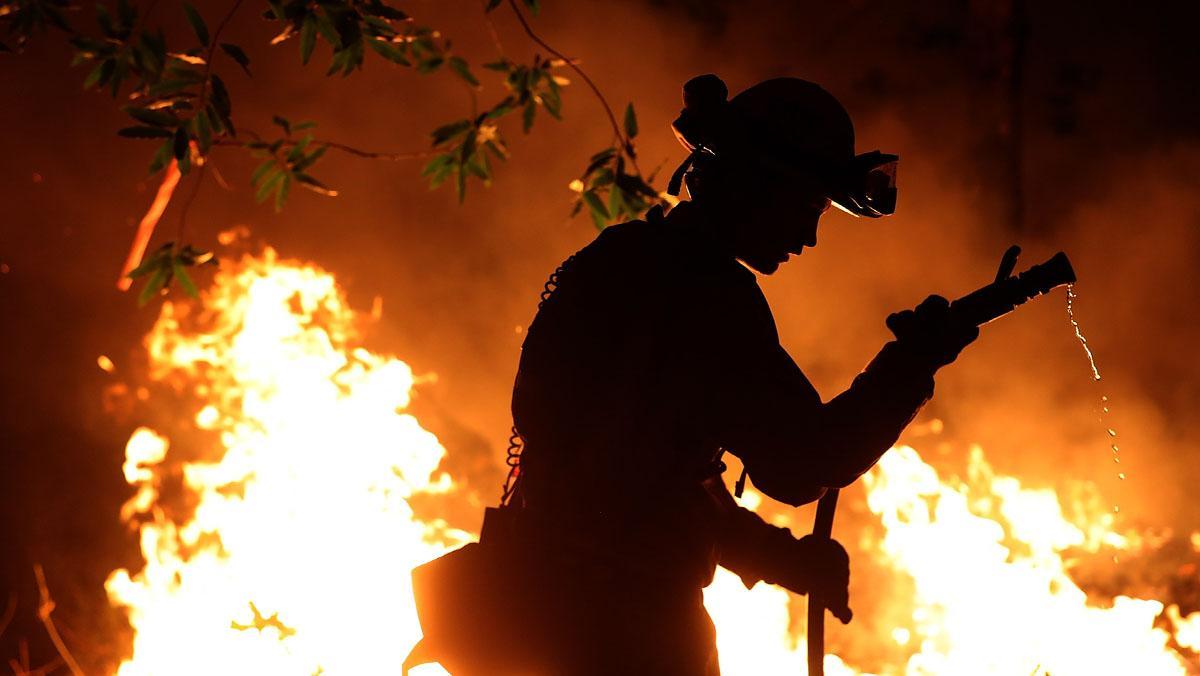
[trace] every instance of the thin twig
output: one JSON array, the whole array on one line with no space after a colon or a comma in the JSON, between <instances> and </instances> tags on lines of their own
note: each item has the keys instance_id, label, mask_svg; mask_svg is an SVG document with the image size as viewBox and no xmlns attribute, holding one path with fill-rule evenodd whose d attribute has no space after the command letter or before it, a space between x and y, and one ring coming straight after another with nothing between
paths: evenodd
<instances>
[{"instance_id":1,"label":"thin twig","mask_svg":"<svg viewBox=\"0 0 1200 676\"><path fill-rule=\"evenodd\" d=\"M635 170L641 176L641 171L637 164L636 158L632 149L632 141L624 136L613 110L598 87L578 64L550 45L534 32L515 0L508 0L509 5L519 21L528 37L534 42L570 66L584 81L592 91L603 107L612 127L616 139L632 163Z\"/></svg>"},{"instance_id":2,"label":"thin twig","mask_svg":"<svg viewBox=\"0 0 1200 676\"><path fill-rule=\"evenodd\" d=\"M424 158L434 155L436 151L390 152L379 152L365 150L337 142L318 139L314 139L313 143L326 146L361 158L390 160L395 161ZM243 142L228 138L214 139L214 145L221 146L245 146ZM256 140L261 140L261 135L244 129L243 132ZM292 139L284 139L283 146L288 147L294 146L299 142Z\"/></svg>"},{"instance_id":3,"label":"thin twig","mask_svg":"<svg viewBox=\"0 0 1200 676\"><path fill-rule=\"evenodd\" d=\"M202 184L207 169L208 161L204 160L197 173L195 181L193 183L192 188L182 206L180 213L176 240L173 247L176 252L180 251L183 245L182 243L184 234L186 230L186 221L190 208L196 197Z\"/></svg>"},{"instance_id":4,"label":"thin twig","mask_svg":"<svg viewBox=\"0 0 1200 676\"><path fill-rule=\"evenodd\" d=\"M245 0L234 0L233 4L218 24L215 31L211 34L201 84L201 91L198 99L197 114L203 114L208 104L209 85L211 76L213 60L219 43L219 37ZM181 249L186 229L186 218L193 199L205 174L203 163L192 191L188 200L184 205L180 215L179 226L173 248L176 253ZM191 152L190 144L187 152Z\"/></svg>"},{"instance_id":5,"label":"thin twig","mask_svg":"<svg viewBox=\"0 0 1200 676\"><path fill-rule=\"evenodd\" d=\"M4 616L0 620L0 636L2 636L15 614L17 603L17 597L15 593L10 593Z\"/></svg>"},{"instance_id":6,"label":"thin twig","mask_svg":"<svg viewBox=\"0 0 1200 676\"><path fill-rule=\"evenodd\" d=\"M181 175L176 160L172 159L165 170L163 179L150 206L140 222L120 276L117 281L117 288L123 291L128 291L132 284L129 274L140 265L148 244L159 221L170 201L179 182Z\"/></svg>"},{"instance_id":7,"label":"thin twig","mask_svg":"<svg viewBox=\"0 0 1200 676\"><path fill-rule=\"evenodd\" d=\"M38 616L45 627L56 649L74 676L84 676L84 672L68 650L51 618L55 605L50 596L43 569L40 564L34 564L34 571L39 590L40 600L38 611Z\"/></svg>"},{"instance_id":8,"label":"thin twig","mask_svg":"<svg viewBox=\"0 0 1200 676\"><path fill-rule=\"evenodd\" d=\"M489 0L481 0L484 7L483 16L490 35L498 54L501 58L505 58L505 52L500 37L490 13L486 6Z\"/></svg>"}]
</instances>

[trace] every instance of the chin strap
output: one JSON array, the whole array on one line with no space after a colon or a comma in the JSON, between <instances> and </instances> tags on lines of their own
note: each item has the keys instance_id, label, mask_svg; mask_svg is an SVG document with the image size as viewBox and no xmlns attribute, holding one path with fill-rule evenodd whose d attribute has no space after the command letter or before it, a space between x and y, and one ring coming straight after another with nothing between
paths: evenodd
<instances>
[{"instance_id":1,"label":"chin strap","mask_svg":"<svg viewBox=\"0 0 1200 676\"><path fill-rule=\"evenodd\" d=\"M671 178L668 184L666 192L674 197L678 197L681 191L684 178L686 174L696 163L696 161L706 155L709 157L717 157L713 151L702 145L698 145L694 149L672 174Z\"/></svg>"}]
</instances>

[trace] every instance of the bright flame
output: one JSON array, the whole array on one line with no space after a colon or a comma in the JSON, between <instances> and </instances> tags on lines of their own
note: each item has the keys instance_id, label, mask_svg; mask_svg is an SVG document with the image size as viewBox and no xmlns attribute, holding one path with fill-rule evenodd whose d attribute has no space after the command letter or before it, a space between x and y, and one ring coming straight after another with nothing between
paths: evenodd
<instances>
[{"instance_id":1,"label":"bright flame","mask_svg":"<svg viewBox=\"0 0 1200 676\"><path fill-rule=\"evenodd\" d=\"M119 674L358 674L394 672L419 635L407 571L447 549L445 530L416 521L406 499L432 486L445 491L448 478L432 476L445 450L405 412L414 376L404 362L353 347L355 317L327 272L278 261L270 250L262 259L245 258L234 270L221 272L197 309L166 303L147 341L155 379L182 384L201 401L194 417L198 428L215 432L222 447L213 459L182 463L182 480L196 507L187 518L172 519L158 497L168 475L166 438L144 427L135 432L127 447L126 479L138 489L122 517L139 522L145 567L140 573L116 570L105 584L114 603L127 608L135 634L132 658L120 666Z\"/></svg>"},{"instance_id":2,"label":"bright flame","mask_svg":"<svg viewBox=\"0 0 1200 676\"><path fill-rule=\"evenodd\" d=\"M127 609L135 634L132 657L120 666L119 674L398 674L400 662L420 634L411 597L409 570L471 536L416 519L406 499L418 493L453 493L452 478L435 470L445 451L405 410L414 376L404 362L356 347L355 317L330 275L311 266L279 261L271 250L222 271L197 306L166 303L147 341L154 377L192 397L195 438L217 440L205 460L180 461L171 455L206 456L143 426L127 444L124 474L136 493L122 509L122 519L139 528L146 565L141 572L115 571L106 583L112 602ZM873 631L878 653L829 655L824 662L829 676L857 674L881 654L898 655L880 674L1182 674L1187 670L1166 629L1182 649L1200 649L1200 612L1186 617L1157 601L1118 597L1110 607L1094 606L1070 577L1062 552L1128 546L1111 528L1113 515L1100 512L1075 525L1064 516L1057 496L994 474L977 449L971 452L967 483L944 480L909 447L893 448L865 478L868 508L882 521L883 535L852 554L852 560L880 564L911 581L911 596L888 601L887 616L857 620L851 631ZM733 574L720 570L704 598L716 624L723 676L806 674L804 628L790 616L788 592L762 584L748 591ZM189 510L183 514L167 494L181 478ZM757 508L764 497L749 489L741 502Z\"/></svg>"}]
</instances>

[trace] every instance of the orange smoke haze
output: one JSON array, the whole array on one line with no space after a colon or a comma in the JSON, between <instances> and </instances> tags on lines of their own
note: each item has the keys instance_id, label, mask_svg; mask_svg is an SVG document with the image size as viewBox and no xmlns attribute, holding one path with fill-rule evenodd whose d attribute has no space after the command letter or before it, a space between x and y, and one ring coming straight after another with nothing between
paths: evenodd
<instances>
[{"instance_id":1,"label":"orange smoke haze","mask_svg":"<svg viewBox=\"0 0 1200 676\"><path fill-rule=\"evenodd\" d=\"M998 473L1020 477L1025 486L1064 488L1074 479L1095 482L1106 501L1120 505L1119 526L1190 532L1200 520L1191 488L1200 483L1196 298L1200 253L1198 98L1190 82L1197 58L1182 47L1197 19L1146 6L1136 14L1107 2L1080 16L1068 2L1030 7L1023 110L1025 223L1016 231L1007 219L1002 25L986 3L844 4L698 1L547 1L536 26L550 42L579 58L616 107L634 100L640 117L642 167L661 165L664 179L683 156L667 126L679 110L681 82L698 73L717 72L735 92L768 76L794 75L820 82L844 102L856 121L860 149L900 153L901 202L895 218L866 222L832 211L821 224L820 244L762 283L775 311L784 344L827 399L837 393L888 338L882 319L934 292L957 297L991 280L1005 246L1023 245L1021 269L1065 249L1079 274L1077 314L1104 377L1096 384L1067 322L1061 290L985 328L979 342L939 376L937 394L907 438L930 464L951 475L967 473L966 449L978 442ZM129 648L90 638L121 636L123 620L108 609L102 586L110 570L140 565L136 543L116 517L130 490L121 471L125 442L136 427L178 425L182 411L154 411L137 397L148 371L142 341L158 313L111 288L138 223L159 183L144 176L152 147L113 136L125 117L101 94L82 92L58 35L0 63L0 304L3 411L0 415L0 535L9 554L0 565L0 596L12 589L24 617L33 618L32 562L42 562L75 643L110 664ZM603 113L578 82L567 87L563 123L539 116L531 137L506 128L514 152L489 190L473 183L461 208L450 190L427 191L416 163L370 162L330 152L315 174L341 193L334 199L298 192L280 215L254 204L248 182L253 163L238 152L218 149L212 163L233 189L206 183L188 217L193 242L232 255L271 244L286 257L313 261L334 274L360 310L383 298L381 319L365 328L370 347L403 357L418 378L411 410L449 451L442 466L483 503L497 497L516 354L547 273L595 234L587 219L567 220L572 194L567 188L589 154L609 143ZM371 149L403 151L426 148L429 129L471 111L472 95L449 74L424 77L368 57L365 70L347 79L323 77L327 51L302 71L294 44L268 48L270 28L253 19L233 24L230 36L249 51L255 78L229 73L236 118L244 128L266 130L272 113L319 122L318 136ZM445 32L474 64L493 57L491 37L474 3L414 3L406 9ZM1110 397L1126 480L1119 481L1097 413L1101 394ZM512 59L533 53L510 16L496 14L497 28ZM15 655L19 638L41 636L35 622L18 619L0 638L0 658ZM848 539L877 521L864 510L840 515L834 532ZM460 508L446 515L453 527L476 529L481 510ZM166 212L152 247L174 236L178 204ZM227 247L217 244L217 233L245 225L249 236ZM853 626L831 631L831 645L853 642ZM497 84L484 79L481 104L500 96ZM123 396L104 396L118 378L128 387ZM226 3L197 2L206 15L220 12ZM794 516L799 532L811 523L808 512ZM860 486L846 500L864 504Z\"/></svg>"}]
</instances>

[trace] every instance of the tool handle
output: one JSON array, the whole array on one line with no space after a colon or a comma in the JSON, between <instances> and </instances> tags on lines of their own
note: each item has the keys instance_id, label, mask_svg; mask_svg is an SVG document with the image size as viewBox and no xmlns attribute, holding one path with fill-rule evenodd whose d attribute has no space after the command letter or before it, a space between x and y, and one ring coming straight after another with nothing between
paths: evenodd
<instances>
[{"instance_id":1,"label":"tool handle","mask_svg":"<svg viewBox=\"0 0 1200 676\"><path fill-rule=\"evenodd\" d=\"M807 617L807 628L808 672L809 676L824 676L823 664L824 652L824 623L826 607L817 593L810 591L808 600ZM839 493L838 489L831 488L819 499L812 534L817 537L831 538L833 520Z\"/></svg>"}]
</instances>

